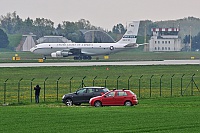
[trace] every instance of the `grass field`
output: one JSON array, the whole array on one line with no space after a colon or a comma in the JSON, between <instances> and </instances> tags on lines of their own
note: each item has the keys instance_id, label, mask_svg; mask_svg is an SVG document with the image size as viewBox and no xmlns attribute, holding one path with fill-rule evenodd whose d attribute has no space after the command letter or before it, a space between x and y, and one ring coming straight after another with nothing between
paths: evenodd
<instances>
[{"instance_id":1,"label":"grass field","mask_svg":"<svg viewBox=\"0 0 200 133\"><path fill-rule=\"evenodd\" d=\"M200 131L200 115L199 110L200 104L199 95L200 93L198 87L190 83L193 74L194 76L194 80L197 86L200 86L200 76L199 65L173 65L171 66L166 65L162 66L102 66L80 67L38 67L30 68L0 68L0 103L2 105L4 96L4 87L6 79L8 79L6 83L6 102L10 106L0 106L0 132L4 133L17 132L58 132L81 133L109 133L156 132L154 133L163 132L173 132L177 133L181 132L186 133L190 132L194 133ZM107 77L107 86L109 89L116 88L118 83L118 88L127 88L128 84L127 82L130 77L130 89L133 90L138 96L139 90L139 79L142 75L141 82L141 96L139 99L139 104L134 107L105 107L99 108L91 107L87 104L80 106L66 107L61 101L62 95L69 92L70 83L69 82L72 77L72 91L74 91L80 87L82 81L85 76L84 83L87 86L92 86L94 82L96 86L104 86L106 77ZM127 57L127 60L134 59L143 60L147 60L153 57L157 60L167 58L168 53L164 56L163 54L159 53L152 54L147 52L143 58L143 54L136 53L132 54L119 53L117 57ZM42 88L39 104L30 103L30 84L32 79L33 81L33 85L40 84ZM18 53L22 58L22 62L37 62L38 56L32 55L29 53ZM187 59L193 56L198 59L200 55L197 53L183 54L170 53L174 56L169 56L168 60L176 56L180 59ZM0 62L15 62L10 59L15 53L4 54L0 53ZM56 100L56 82L60 76L61 78L59 81L59 101ZM180 82L183 75L183 84L184 95L180 97ZM46 84L46 101L43 100L44 92L44 82L47 77ZM162 96L161 98L159 92L160 88L160 81L162 74ZM150 86L150 80L151 78L152 97L149 96ZM192 86L195 96L191 96ZM169 95L173 87L173 96ZM20 102L18 102L18 92L20 93L19 98ZM20 91L18 90L19 84L20 80ZM116 57L112 56L111 59ZM93 81L96 76L95 82ZM61 60L65 61L69 60Z\"/></svg>"},{"instance_id":2,"label":"grass field","mask_svg":"<svg viewBox=\"0 0 200 133\"><path fill-rule=\"evenodd\" d=\"M153 99L143 99L139 100L139 104L134 107L101 107L99 108L91 107L87 105L79 107L67 107L62 104L58 103L52 103L46 104L42 103L38 104L33 104L17 106L1 106L0 109L1 111L0 116L1 120L0 127L0 132L4 133L17 132L57 132L80 133L121 133L144 132L161 132L186 133L190 132L194 133L200 131L200 115L199 110L200 104L199 97L191 96L186 97L161 98Z\"/></svg>"},{"instance_id":3,"label":"grass field","mask_svg":"<svg viewBox=\"0 0 200 133\"><path fill-rule=\"evenodd\" d=\"M45 96L46 102L55 102L57 94L57 80L60 78L59 82L58 99L60 101L63 94L70 92L70 80L71 78L71 91L73 92L82 86L82 81L85 86L105 86L110 89L117 88L128 88L128 79L130 78L129 85L129 89L136 93L140 98L160 97L160 89L162 89L162 97L181 96L181 78L183 75L182 81L182 85L183 95L200 95L199 87L200 85L200 76L199 65L173 65L171 66L166 65L162 66L101 66L79 67L37 67L33 68L29 67L21 68L0 68L0 103L4 103L4 83L6 80L6 103L10 104L20 102L18 103L30 102L31 85L31 81L34 77L33 83L32 81L34 87L37 83L42 87L41 94L42 102ZM193 80L194 78L195 83L191 83L192 75L194 75ZM44 82L46 78L48 78L45 83L45 95L44 92ZM19 80L20 82L20 91L19 88ZM160 83L163 85L160 88ZM163 74L162 80L161 82L161 77ZM151 84L149 83L151 78ZM151 96L149 95L151 90ZM140 89L140 95L139 92L139 87ZM143 77L140 79L141 75ZM35 93L32 91L33 95ZM86 75L86 78L83 80ZM132 76L130 79L131 74Z\"/></svg>"}]
</instances>

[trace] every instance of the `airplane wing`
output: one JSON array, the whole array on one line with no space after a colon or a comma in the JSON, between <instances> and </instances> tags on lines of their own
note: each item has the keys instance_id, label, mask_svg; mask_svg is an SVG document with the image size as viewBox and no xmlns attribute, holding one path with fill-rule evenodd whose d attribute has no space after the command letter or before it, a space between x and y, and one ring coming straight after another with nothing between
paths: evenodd
<instances>
[{"instance_id":1,"label":"airplane wing","mask_svg":"<svg viewBox=\"0 0 200 133\"><path fill-rule=\"evenodd\" d=\"M77 55L81 54L81 49L73 48L68 51L71 53L73 54L71 55Z\"/></svg>"}]
</instances>

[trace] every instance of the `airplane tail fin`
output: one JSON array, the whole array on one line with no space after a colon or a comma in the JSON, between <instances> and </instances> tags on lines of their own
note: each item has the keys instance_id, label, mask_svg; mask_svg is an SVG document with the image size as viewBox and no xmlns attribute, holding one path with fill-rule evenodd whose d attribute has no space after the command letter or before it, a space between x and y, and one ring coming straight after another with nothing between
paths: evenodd
<instances>
[{"instance_id":1,"label":"airplane tail fin","mask_svg":"<svg viewBox=\"0 0 200 133\"><path fill-rule=\"evenodd\" d=\"M118 42L118 43L130 45L131 44L136 44L137 36L139 27L140 21L131 21L133 22L128 22L127 26L127 30L125 34L123 36Z\"/></svg>"}]
</instances>

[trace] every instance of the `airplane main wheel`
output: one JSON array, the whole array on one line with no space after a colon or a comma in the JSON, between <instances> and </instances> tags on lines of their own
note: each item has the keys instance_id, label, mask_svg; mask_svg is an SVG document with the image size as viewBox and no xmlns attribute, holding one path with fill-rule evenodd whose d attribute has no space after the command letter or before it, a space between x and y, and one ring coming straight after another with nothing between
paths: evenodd
<instances>
[{"instance_id":1,"label":"airplane main wheel","mask_svg":"<svg viewBox=\"0 0 200 133\"><path fill-rule=\"evenodd\" d=\"M83 60L91 60L93 58L90 56L83 56Z\"/></svg>"},{"instance_id":2,"label":"airplane main wheel","mask_svg":"<svg viewBox=\"0 0 200 133\"><path fill-rule=\"evenodd\" d=\"M91 60L93 58L90 56L74 56L74 60Z\"/></svg>"},{"instance_id":3,"label":"airplane main wheel","mask_svg":"<svg viewBox=\"0 0 200 133\"><path fill-rule=\"evenodd\" d=\"M90 56L88 56L88 60L91 60L93 58Z\"/></svg>"},{"instance_id":4,"label":"airplane main wheel","mask_svg":"<svg viewBox=\"0 0 200 133\"><path fill-rule=\"evenodd\" d=\"M84 56L74 56L74 60L91 60L92 58L92 56L86 55Z\"/></svg>"},{"instance_id":5,"label":"airplane main wheel","mask_svg":"<svg viewBox=\"0 0 200 133\"><path fill-rule=\"evenodd\" d=\"M78 60L76 56L74 56L74 60Z\"/></svg>"},{"instance_id":6,"label":"airplane main wheel","mask_svg":"<svg viewBox=\"0 0 200 133\"><path fill-rule=\"evenodd\" d=\"M74 60L82 60L82 57L80 56L76 56L75 55Z\"/></svg>"}]
</instances>

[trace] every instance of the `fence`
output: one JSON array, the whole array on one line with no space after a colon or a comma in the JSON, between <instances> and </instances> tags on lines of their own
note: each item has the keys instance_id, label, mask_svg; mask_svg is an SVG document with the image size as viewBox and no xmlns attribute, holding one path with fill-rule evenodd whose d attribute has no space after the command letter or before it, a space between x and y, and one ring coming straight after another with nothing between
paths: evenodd
<instances>
[{"instance_id":1,"label":"fence","mask_svg":"<svg viewBox=\"0 0 200 133\"><path fill-rule=\"evenodd\" d=\"M0 87L0 104L26 103L32 103L34 98L34 87L37 83L41 86L40 101L43 102L52 102L61 101L61 99L64 94L76 91L79 88L86 86L104 86L111 90L112 88L120 89L124 88L132 90L133 92L137 94L138 98L161 97L183 96L186 95L199 95L200 91L198 87L200 81L199 77L195 77L195 74L189 75L182 74L177 76L174 74L170 76L160 75L142 75L138 77L135 77L131 75L127 77L123 77L119 76L111 79L107 76L104 78L96 76L92 79L88 79L86 75L80 80L74 78L76 77L72 77L68 79L62 77L58 77L55 81L55 79L51 79L47 77L44 80L32 78L28 80L22 78L14 80L4 79Z\"/></svg>"}]
</instances>

